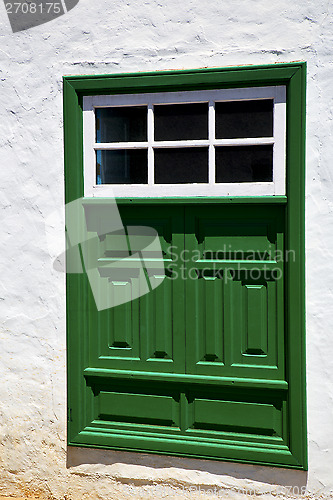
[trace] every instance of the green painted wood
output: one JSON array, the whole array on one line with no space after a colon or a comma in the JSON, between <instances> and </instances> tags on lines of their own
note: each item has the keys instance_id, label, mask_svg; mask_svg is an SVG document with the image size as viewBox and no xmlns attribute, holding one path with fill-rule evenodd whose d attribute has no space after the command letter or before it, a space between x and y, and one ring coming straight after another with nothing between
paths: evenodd
<instances>
[{"instance_id":1,"label":"green painted wood","mask_svg":"<svg viewBox=\"0 0 333 500\"><path fill-rule=\"evenodd\" d=\"M220 431L222 429L226 430L231 429L235 432L275 435L276 434L281 434L282 428L282 422L277 426L278 420L276 415L279 411L272 405L266 404L248 403L224 401L214 401L207 399L197 399L193 401L194 409L194 417L193 426L197 428Z\"/></svg>"},{"instance_id":2,"label":"green painted wood","mask_svg":"<svg viewBox=\"0 0 333 500\"><path fill-rule=\"evenodd\" d=\"M283 325L284 311L283 288L283 264L275 259L283 251L284 207L270 206L264 211L258 206L224 206L218 207L205 206L186 208L186 223L185 246L188 251L186 274L186 339L187 350L186 372L199 375L228 376L270 379L285 379L284 348L285 329ZM259 310L264 306L253 298L253 290L261 289L260 293L266 310ZM249 336L255 345L248 345ZM266 353L260 348L266 345ZM262 260L251 259L261 256ZM279 280L273 277L278 273Z\"/></svg>"},{"instance_id":3,"label":"green painted wood","mask_svg":"<svg viewBox=\"0 0 333 500\"><path fill-rule=\"evenodd\" d=\"M165 262L170 271L163 284L147 295L112 310L97 312L86 275L66 275L68 351L68 444L219 459L307 469L306 434L304 308L304 183L305 95L306 66L303 62L259 67L222 68L141 74L64 77L65 196L67 203L83 195L82 95L171 91L285 84L287 88L287 197L265 197L138 199L117 200L126 226L145 225L155 227L160 236ZM262 258L269 244L275 249L285 248L295 252L295 258L280 266L284 281L260 274L277 266L275 260ZM202 258L195 260L195 280L170 279L175 271L180 271L181 251L201 251ZM240 244L245 254L255 247L258 254L251 260L203 254L207 249L216 254L222 241L226 242L231 252L236 251ZM243 430L241 418L250 407L251 433L234 432L223 421L235 419ZM260 270L259 279L250 281L243 277L254 265ZM100 255L99 265L102 274L113 256ZM129 281L119 281L115 286L122 288L124 294L129 294ZM202 429L194 428L195 404ZM86 199L85 204L104 204L102 199ZM166 419L159 419L159 400ZM142 421L135 413L136 406L142 413ZM253 309L261 310L260 321ZM225 220L232 221L227 232ZM169 403L172 399L173 409L171 418ZM162 279L156 273L151 280Z\"/></svg>"},{"instance_id":4,"label":"green painted wood","mask_svg":"<svg viewBox=\"0 0 333 500\"><path fill-rule=\"evenodd\" d=\"M241 67L235 68L221 68L167 72L162 72L127 74L101 75L74 77L64 77L77 92L85 95L109 93L107 94L150 92L174 91L177 86L177 90L189 90L222 88L270 85L287 84L299 68L299 64L291 64L287 66L281 65L260 67L256 66Z\"/></svg>"},{"instance_id":5,"label":"green painted wood","mask_svg":"<svg viewBox=\"0 0 333 500\"><path fill-rule=\"evenodd\" d=\"M170 274L163 279L160 269L156 269L150 277L151 282L162 282L158 287L140 297L110 309L99 311L91 305L89 328L91 340L90 353L90 366L97 368L167 372L182 372L185 346L184 331L184 311L177 306L184 301L184 283L180 276L176 279ZM122 206L120 213L125 227L147 226L156 230L159 234L162 251L164 252L165 264L173 268L174 263L180 260L179 254L183 248L183 209L166 207L161 206L153 212L145 206L140 206L135 212L129 207ZM137 262L127 262L126 258L122 258L121 262L123 269L119 271L119 280L112 279L112 285L118 294L122 294L130 300L132 293L135 297L135 287L142 286L135 268L131 272L131 264L137 266ZM104 255L108 255L117 247L121 253L124 249L111 238L105 238ZM93 334L97 330L98 343ZM113 258L107 257L103 260L109 262ZM149 260L150 264L154 265L154 260ZM123 279L128 274L128 280Z\"/></svg>"},{"instance_id":6,"label":"green painted wood","mask_svg":"<svg viewBox=\"0 0 333 500\"><path fill-rule=\"evenodd\" d=\"M135 450L140 451L144 450L152 453L172 455L186 457L195 457L203 459L212 458L210 459L218 460L257 464L262 466L263 462L267 465L299 469L300 465L288 449L287 446L282 447L278 446L259 449L250 442L239 445L206 439L204 440L196 438L191 439L189 435L182 439L170 439L170 435L161 436L157 438L151 435L146 435L124 432L111 434L104 430L97 431L88 427L82 431L68 444L75 446L86 446L96 448L108 448L126 451L131 451Z\"/></svg>"},{"instance_id":7,"label":"green painted wood","mask_svg":"<svg viewBox=\"0 0 333 500\"><path fill-rule=\"evenodd\" d=\"M65 146L64 153L65 175L65 202L68 203L83 196L83 121L82 108L80 104L80 99L73 86L64 78L63 91L64 127L64 142Z\"/></svg>"},{"instance_id":8,"label":"green painted wood","mask_svg":"<svg viewBox=\"0 0 333 500\"><path fill-rule=\"evenodd\" d=\"M286 319L289 329L286 343L288 360L288 371L290 386L289 398L290 414L290 446L300 463L307 469L306 408L306 390L305 375L306 363L305 340L305 205L305 163L306 77L306 62L300 65L287 88L287 98L289 105L287 109L287 125L288 129L287 152L287 184L288 204L286 217L287 233L286 247L295 251L295 258L290 260L286 263L287 289L288 304L286 314Z\"/></svg>"},{"instance_id":9,"label":"green painted wood","mask_svg":"<svg viewBox=\"0 0 333 500\"><path fill-rule=\"evenodd\" d=\"M266 388L262 390L227 387L223 389L219 386L212 387L208 385L201 386L178 384L161 384L148 379L139 383L137 379L122 380L118 378L107 384L101 377L93 386L96 394L95 417L80 435L80 440L88 431L96 435L102 433L117 440L120 435L125 440L130 432L135 444L137 437L154 441L154 439L168 439L174 442L183 442L184 451L192 448L191 443L198 445L198 452L206 447L207 443L220 443L221 447L229 443L229 448L255 449L259 455L274 450L278 452L288 450L282 427L283 405L286 395L283 390L276 393ZM258 423L262 427L246 425L252 420L246 418L247 412L251 417L256 411L260 416ZM235 408L238 416L235 420L236 425L230 425L231 408ZM204 407L208 403L206 424L204 421ZM163 409L161 413L159 406L159 400ZM269 422L263 423L269 415ZM103 406L100 398L104 400Z\"/></svg>"},{"instance_id":10,"label":"green painted wood","mask_svg":"<svg viewBox=\"0 0 333 500\"><path fill-rule=\"evenodd\" d=\"M265 65L242 65L238 67L214 68L198 68L179 70L164 70L156 72L151 72L119 73L111 75L110 74L82 75L70 75L64 76L64 79L71 81L93 79L93 81L100 79L111 78L124 78L129 76L140 80L142 76L158 75L163 76L169 75L173 77L176 75L187 75L209 73L218 73L225 72L229 74L235 71L248 73L248 70L259 71L263 72L267 70L278 69L280 78L283 76L289 80L293 75L304 63L296 62L292 62L288 63L278 63L273 65L269 64ZM277 78L276 72L274 76L274 82ZM245 74L245 78L249 79L249 75ZM285 73L280 73L282 69ZM262 74L260 78L264 78Z\"/></svg>"},{"instance_id":11,"label":"green painted wood","mask_svg":"<svg viewBox=\"0 0 333 500\"><path fill-rule=\"evenodd\" d=\"M179 425L178 420L179 412L176 407L177 403L172 397L168 396L139 394L123 393L101 391L98 397L99 401L99 413L102 420L123 421L133 423L141 423L152 425Z\"/></svg>"},{"instance_id":12,"label":"green painted wood","mask_svg":"<svg viewBox=\"0 0 333 500\"><path fill-rule=\"evenodd\" d=\"M266 282L264 273L256 280L246 281L246 273L243 278L241 274L235 278L230 289L230 296L229 307L232 336L231 358L233 367L238 370L251 368L263 374L261 376L274 377L268 373L273 371L276 377L285 377L284 350L284 340L285 330L283 326L284 308L284 301L278 299L283 291L283 278L276 280L267 272L268 278ZM261 286L265 294L265 311L258 310L258 303L250 316L248 307L249 291L249 286ZM250 334L258 340L251 349L248 345L249 338L249 330L252 330ZM266 351L259 347L266 344ZM264 322L264 326L258 325L260 320ZM258 326L254 333L253 324ZM258 285L253 285L257 281ZM259 311L261 316L259 320Z\"/></svg>"},{"instance_id":13,"label":"green painted wood","mask_svg":"<svg viewBox=\"0 0 333 500\"><path fill-rule=\"evenodd\" d=\"M96 368L89 367L84 369L84 374L87 379L94 378L110 378L122 380L126 380L131 379L139 381L155 381L159 382L164 381L169 383L205 385L205 384L225 386L230 387L237 387L273 390L275 389L284 391L288 390L288 382L284 380L266 379L259 379L228 377L218 377L203 375L205 376L187 374L150 372L140 371L131 371Z\"/></svg>"},{"instance_id":14,"label":"green painted wood","mask_svg":"<svg viewBox=\"0 0 333 500\"><path fill-rule=\"evenodd\" d=\"M264 284L256 285L252 285L245 285L246 291L246 317L247 329L245 354L254 355L267 355L268 347L268 321L267 288Z\"/></svg>"}]
</instances>

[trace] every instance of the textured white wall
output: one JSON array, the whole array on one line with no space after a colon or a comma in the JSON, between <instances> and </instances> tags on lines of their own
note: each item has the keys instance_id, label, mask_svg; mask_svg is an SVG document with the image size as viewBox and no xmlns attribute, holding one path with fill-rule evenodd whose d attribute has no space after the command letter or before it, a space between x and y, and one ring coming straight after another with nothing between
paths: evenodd
<instances>
[{"instance_id":1,"label":"textured white wall","mask_svg":"<svg viewBox=\"0 0 333 500\"><path fill-rule=\"evenodd\" d=\"M327 497L333 490L333 264L333 206L332 49L333 45L332 2L328 0L281 0L275 2L264 0L207 0L203 2L191 0L100 0L96 2L80 0L79 4L67 14L47 24L12 35L3 3L0 3L0 172L1 185L0 266L0 471L0 494L18 496L30 493L56 499L213 498L245 498L240 489L253 487L257 493L276 493L281 486L305 487L316 498ZM309 473L228 463L72 448L67 451L65 431L65 304L64 275L53 270L46 243L44 222L49 213L63 205L62 74L92 74L283 62L305 59L308 63L307 180L307 364ZM200 493L199 487L209 489Z\"/></svg>"}]
</instances>

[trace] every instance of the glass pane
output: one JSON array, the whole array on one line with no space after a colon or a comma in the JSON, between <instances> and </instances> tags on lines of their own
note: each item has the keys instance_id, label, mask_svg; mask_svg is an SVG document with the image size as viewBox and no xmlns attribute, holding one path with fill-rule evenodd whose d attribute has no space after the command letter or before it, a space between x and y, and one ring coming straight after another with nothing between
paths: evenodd
<instances>
[{"instance_id":1,"label":"glass pane","mask_svg":"<svg viewBox=\"0 0 333 500\"><path fill-rule=\"evenodd\" d=\"M204 183L208 182L208 148L172 148L168 149L154 149L155 167L155 183L159 184L188 183Z\"/></svg>"},{"instance_id":2,"label":"glass pane","mask_svg":"<svg viewBox=\"0 0 333 500\"><path fill-rule=\"evenodd\" d=\"M265 100L239 101L227 102L215 102L216 126L216 139L222 139L259 137L273 137L273 99L267 99Z\"/></svg>"},{"instance_id":3,"label":"glass pane","mask_svg":"<svg viewBox=\"0 0 333 500\"><path fill-rule=\"evenodd\" d=\"M122 142L147 141L147 106L141 106L135 107L122 107L96 108L95 112L96 122L96 142Z\"/></svg>"},{"instance_id":4,"label":"glass pane","mask_svg":"<svg viewBox=\"0 0 333 500\"><path fill-rule=\"evenodd\" d=\"M190 103L189 104L155 105L154 108L155 140L160 141L183 140L208 139L208 103Z\"/></svg>"},{"instance_id":5,"label":"glass pane","mask_svg":"<svg viewBox=\"0 0 333 500\"><path fill-rule=\"evenodd\" d=\"M229 182L273 182L273 145L265 145L263 146L217 147L215 152L216 158L216 183Z\"/></svg>"},{"instance_id":6,"label":"glass pane","mask_svg":"<svg viewBox=\"0 0 333 500\"><path fill-rule=\"evenodd\" d=\"M130 184L147 183L148 179L147 153L147 149L135 149L131 150L114 150L96 151L97 168L96 169L96 184Z\"/></svg>"}]
</instances>

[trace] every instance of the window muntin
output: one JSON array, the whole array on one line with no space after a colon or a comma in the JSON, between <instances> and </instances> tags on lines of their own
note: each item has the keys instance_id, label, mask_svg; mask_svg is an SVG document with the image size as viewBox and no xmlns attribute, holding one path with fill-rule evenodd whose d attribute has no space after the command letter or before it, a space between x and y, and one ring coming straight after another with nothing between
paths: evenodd
<instances>
[{"instance_id":1,"label":"window muntin","mask_svg":"<svg viewBox=\"0 0 333 500\"><path fill-rule=\"evenodd\" d=\"M183 196L222 196L285 195L285 132L286 94L284 86L145 94L84 96L84 176L85 196L148 197Z\"/></svg>"}]
</instances>

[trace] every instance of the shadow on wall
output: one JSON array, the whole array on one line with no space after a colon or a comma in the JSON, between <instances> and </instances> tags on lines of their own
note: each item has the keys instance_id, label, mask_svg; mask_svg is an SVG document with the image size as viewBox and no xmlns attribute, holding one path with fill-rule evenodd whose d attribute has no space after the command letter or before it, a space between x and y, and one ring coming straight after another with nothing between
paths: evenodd
<instances>
[{"instance_id":1,"label":"shadow on wall","mask_svg":"<svg viewBox=\"0 0 333 500\"><path fill-rule=\"evenodd\" d=\"M95 467L89 465L100 465L102 469L97 471L112 477L121 483L135 485L169 484L174 486L176 484L188 487L201 484L205 488L217 487L231 489L250 489L262 494L265 491L275 494L283 491L293 493L303 493L307 484L307 472L289 469L210 460L190 459L151 454L85 448L67 447L67 467L72 474L89 475L97 472ZM193 471L193 475L188 473Z\"/></svg>"}]
</instances>

